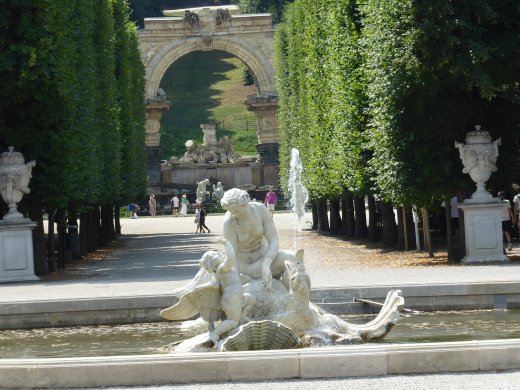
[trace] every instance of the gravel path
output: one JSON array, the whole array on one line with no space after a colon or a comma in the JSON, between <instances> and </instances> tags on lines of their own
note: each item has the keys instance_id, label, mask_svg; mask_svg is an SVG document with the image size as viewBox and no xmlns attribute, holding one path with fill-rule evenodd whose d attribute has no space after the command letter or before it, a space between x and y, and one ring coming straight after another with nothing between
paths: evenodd
<instances>
[{"instance_id":1,"label":"gravel path","mask_svg":"<svg viewBox=\"0 0 520 390\"><path fill-rule=\"evenodd\" d=\"M217 386L219 390L324 390L337 389L360 390L388 390L401 389L440 390L445 389L456 390L461 389L484 390L515 390L519 388L520 378L520 370L513 371L465 373L460 373L425 375L389 376L379 377L349 378L302 380L272 381L258 382L241 382L210 384L173 385L137 387L115 387L105 388L105 390L130 389L165 390L169 389L186 390L214 390Z\"/></svg>"},{"instance_id":2,"label":"gravel path","mask_svg":"<svg viewBox=\"0 0 520 390\"><path fill-rule=\"evenodd\" d=\"M167 294L186 283L198 270L198 261L204 252L211 249L222 249L218 241L222 233L222 215L208 215L206 224L213 231L209 234L195 234L195 225L191 217L181 218L165 217L130 219L122 220L123 236L114 244L68 266L65 272L54 273L35 282L5 283L1 285L0 302L43 300ZM515 282L520 280L520 264L517 260L508 264L469 266L448 264L444 253L439 251L432 260L425 252L409 251L390 251L373 244L368 246L359 242L346 241L339 238L321 235L309 230L297 232L293 229L294 217L289 213L276 213L274 217L280 239L280 247L289 249L304 248L306 266L314 288L381 286L397 288L404 285L431 284L454 284L488 282ZM520 252L516 247L512 253Z\"/></svg>"}]
</instances>

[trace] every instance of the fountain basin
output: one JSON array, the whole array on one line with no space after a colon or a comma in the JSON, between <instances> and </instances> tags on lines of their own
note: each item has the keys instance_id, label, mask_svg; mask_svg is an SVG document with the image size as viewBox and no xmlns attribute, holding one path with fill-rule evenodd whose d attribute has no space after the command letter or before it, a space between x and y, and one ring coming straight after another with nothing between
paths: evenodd
<instances>
[{"instance_id":1,"label":"fountain basin","mask_svg":"<svg viewBox=\"0 0 520 390\"><path fill-rule=\"evenodd\" d=\"M92 357L101 356L117 356L167 354L172 352L171 344L189 339L204 332L206 328L203 320L189 321L190 327L180 322L166 322L138 323L122 325L105 325L52 328L43 328L27 330L8 330L0 331L0 355L5 359ZM461 311L441 312L429 312L403 313L397 323L383 339L376 342L380 344L399 344L474 341L497 339L513 339L520 338L520 310L510 310ZM351 324L366 324L376 316L364 314L343 316L341 318ZM277 337L269 337L272 341ZM297 347L285 347L288 349Z\"/></svg>"},{"instance_id":2,"label":"fountain basin","mask_svg":"<svg viewBox=\"0 0 520 390\"><path fill-rule=\"evenodd\" d=\"M429 373L518 369L520 365L520 339L395 344L372 344L269 351L169 354L93 357L0 359L0 382L3 388L82 387L213 382L276 379L366 376L394 374ZM159 311L174 302L170 296L143 296L94 299L0 303L0 324L6 329L97 324L116 324L159 320ZM475 283L462 285L458 284L399 286L406 300L406 307L422 310L456 310L465 309L520 308L520 285L516 283ZM387 291L396 286L366 288L358 287L312 291L312 301L335 313L371 312L372 308L364 303L353 303L353 297L383 301Z\"/></svg>"}]
</instances>

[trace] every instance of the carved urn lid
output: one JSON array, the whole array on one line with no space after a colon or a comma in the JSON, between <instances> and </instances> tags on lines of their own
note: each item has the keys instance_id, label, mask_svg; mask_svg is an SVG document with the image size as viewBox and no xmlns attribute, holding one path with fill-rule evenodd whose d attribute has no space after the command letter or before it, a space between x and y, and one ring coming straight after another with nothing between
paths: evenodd
<instances>
[{"instance_id":1,"label":"carved urn lid","mask_svg":"<svg viewBox=\"0 0 520 390\"><path fill-rule=\"evenodd\" d=\"M466 144L485 144L490 143L492 142L492 138L489 132L484 130L481 130L481 126L480 125L476 125L474 131L471 131L467 133L465 140Z\"/></svg>"},{"instance_id":2,"label":"carved urn lid","mask_svg":"<svg viewBox=\"0 0 520 390\"><path fill-rule=\"evenodd\" d=\"M13 146L9 146L8 149L10 151L0 154L0 166L18 164L24 164L25 160L23 154L19 152L15 152Z\"/></svg>"}]
</instances>

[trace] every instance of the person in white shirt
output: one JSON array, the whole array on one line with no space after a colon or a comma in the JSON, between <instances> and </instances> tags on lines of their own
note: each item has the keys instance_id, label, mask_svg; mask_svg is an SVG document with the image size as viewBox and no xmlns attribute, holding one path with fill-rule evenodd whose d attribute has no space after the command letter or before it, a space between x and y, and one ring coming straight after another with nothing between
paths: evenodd
<instances>
[{"instance_id":1,"label":"person in white shirt","mask_svg":"<svg viewBox=\"0 0 520 390\"><path fill-rule=\"evenodd\" d=\"M178 215L179 203L179 199L175 193L173 197L171 200L173 212L173 217L177 217Z\"/></svg>"}]
</instances>

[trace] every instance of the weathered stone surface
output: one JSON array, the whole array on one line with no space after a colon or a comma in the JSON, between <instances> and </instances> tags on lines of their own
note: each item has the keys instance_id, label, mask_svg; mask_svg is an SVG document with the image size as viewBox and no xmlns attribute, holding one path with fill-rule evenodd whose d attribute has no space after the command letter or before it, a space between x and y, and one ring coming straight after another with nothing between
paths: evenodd
<instances>
[{"instance_id":1,"label":"weathered stone surface","mask_svg":"<svg viewBox=\"0 0 520 390\"><path fill-rule=\"evenodd\" d=\"M148 100L155 98L165 71L178 59L191 52L202 50L220 50L228 52L241 59L251 70L255 77L258 87L258 95L251 97L263 99L276 96L273 64L274 30L270 14L236 15L222 16L223 11L213 8L189 9L189 18L177 17L145 18L145 29L140 31L140 43L142 60L146 67L146 80L145 95ZM277 102L271 98L268 105L256 102L247 107L257 115L259 143L271 143L279 141L276 116ZM159 124L160 116L155 112L147 117L146 132L146 146L158 146L160 139Z\"/></svg>"}]
</instances>

